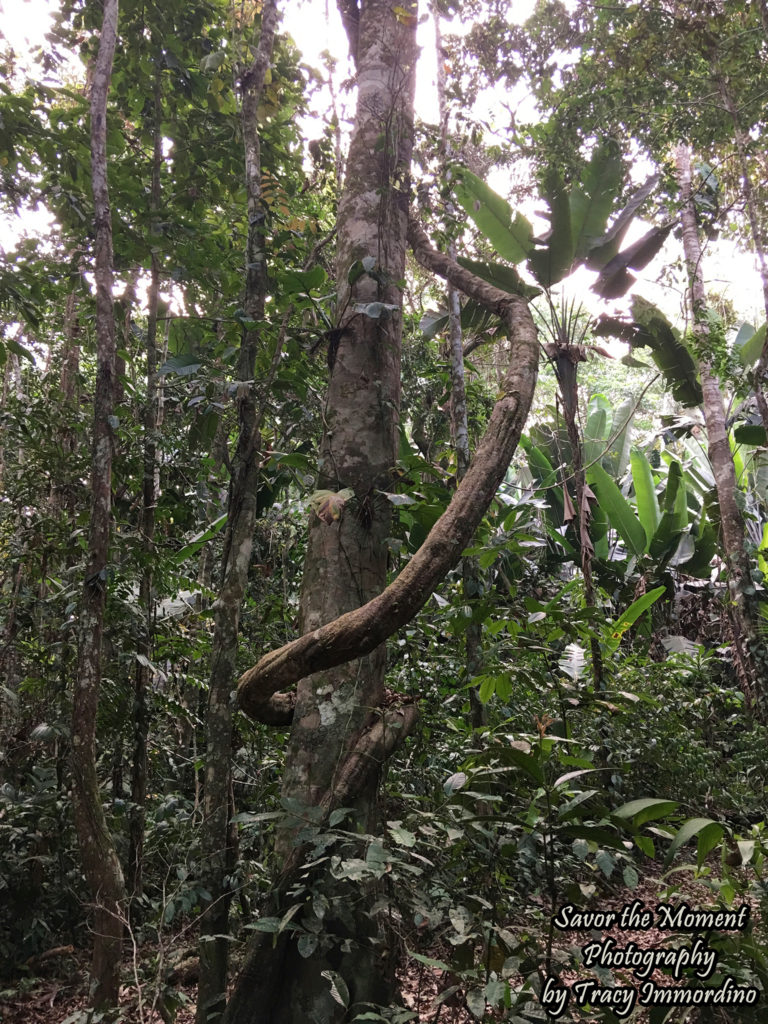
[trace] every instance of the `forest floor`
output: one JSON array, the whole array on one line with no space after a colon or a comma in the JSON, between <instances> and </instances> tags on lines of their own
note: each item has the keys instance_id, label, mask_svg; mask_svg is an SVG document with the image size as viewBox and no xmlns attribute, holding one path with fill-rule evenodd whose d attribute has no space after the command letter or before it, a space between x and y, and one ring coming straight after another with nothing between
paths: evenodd
<instances>
[{"instance_id":1,"label":"forest floor","mask_svg":"<svg viewBox=\"0 0 768 1024\"><path fill-rule=\"evenodd\" d=\"M89 959L86 952L69 946L52 951L54 955L38 959L34 973L13 987L0 988L0 1024L87 1024L87 988ZM150 979L147 964L152 952L142 949L143 964L135 967L133 960L126 962L124 973L126 983L122 991L119 1024L194 1024L194 1003L196 992L196 961L188 958L177 971L176 985L162 989L162 996L173 1001L160 1008L161 989ZM460 980L439 969L426 966L414 960L404 960L398 973L402 996L419 1021L441 1024L472 1024L476 1019L466 1006ZM706 889L686 874L677 875L673 894L667 891L657 874L646 873L635 889L613 887L604 889L597 910L618 912L636 900L652 911L660 901L700 909L708 904ZM614 939L617 948L634 943L638 950L660 949L682 944L692 946L694 935L653 927L646 929L620 929L615 926L600 933L600 940ZM555 930L553 938L553 961L568 963L582 946L598 937L596 932ZM568 987L595 975L583 968L560 971L560 983ZM628 971L615 970L618 985L637 987L642 983ZM527 1019L552 1021L536 1003L525 1011ZM595 1018L583 1013L560 1018L561 1024L574 1019L586 1024ZM510 921L507 928L530 930L530 922L525 915L520 921ZM660 984L676 983L658 970L648 977ZM446 950L433 950L428 955L441 961L450 955ZM631 1017L632 1024L643 1024L647 1011L642 1010ZM502 1010L493 1018L504 1022L508 1015ZM448 989L454 990L447 1000L439 998ZM140 984L129 982L131 977L142 979ZM762 933L765 922L755 922ZM722 1021L741 1019L724 1015Z\"/></svg>"}]
</instances>

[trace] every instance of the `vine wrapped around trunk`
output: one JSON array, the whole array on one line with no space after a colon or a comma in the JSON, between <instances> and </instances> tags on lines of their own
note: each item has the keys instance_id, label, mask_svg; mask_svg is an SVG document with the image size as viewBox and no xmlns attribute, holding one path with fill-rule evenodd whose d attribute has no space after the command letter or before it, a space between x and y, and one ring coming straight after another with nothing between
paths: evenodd
<instances>
[{"instance_id":1,"label":"vine wrapped around trunk","mask_svg":"<svg viewBox=\"0 0 768 1024\"><path fill-rule=\"evenodd\" d=\"M312 673L348 662L374 650L421 609L441 579L460 559L502 481L518 444L531 404L537 376L539 349L536 330L526 299L496 289L433 248L420 225L412 218L409 225L409 240L418 261L500 316L508 329L510 340L510 363L499 399L467 472L447 508L423 544L397 578L374 599L264 656L255 666L242 675L237 689L240 708L255 720L273 722L290 714L290 695L279 693Z\"/></svg>"}]
</instances>

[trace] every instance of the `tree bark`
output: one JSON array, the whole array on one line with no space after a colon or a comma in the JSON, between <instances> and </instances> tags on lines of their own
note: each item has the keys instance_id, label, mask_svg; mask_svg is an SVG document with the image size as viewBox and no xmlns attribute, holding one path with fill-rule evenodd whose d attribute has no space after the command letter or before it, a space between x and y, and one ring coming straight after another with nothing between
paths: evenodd
<instances>
[{"instance_id":1,"label":"tree bark","mask_svg":"<svg viewBox=\"0 0 768 1024\"><path fill-rule=\"evenodd\" d=\"M142 628L137 647L141 658L137 661L134 692L131 809L129 824L128 876L131 899L136 900L143 893L143 853L147 783L147 749L149 722L149 708L148 699L151 686L154 630L153 569L155 527L157 455L159 404L157 334L160 281L160 257L156 247L152 245L145 354L146 362L146 396L144 414L144 435L141 526L143 552L145 563L140 582L140 604L143 614ZM162 110L161 72L159 62L155 71L150 207L152 235L160 233L157 221L161 205L162 134L161 130Z\"/></svg>"},{"instance_id":2,"label":"tree bark","mask_svg":"<svg viewBox=\"0 0 768 1024\"><path fill-rule=\"evenodd\" d=\"M83 867L95 907L93 922L94 940L91 985L94 1006L99 1009L117 1004L125 896L122 871L104 815L96 769L95 729L101 679L102 637L107 583L111 511L112 440L110 420L112 416L115 387L115 328L113 310L113 266L111 217L107 177L106 124L107 100L117 35L118 0L105 0L101 36L91 92L91 151L95 225L95 247L94 270L96 289L97 371L94 405L89 556L81 609L77 675L73 697L72 748L74 817Z\"/></svg>"},{"instance_id":3,"label":"tree bark","mask_svg":"<svg viewBox=\"0 0 768 1024\"><path fill-rule=\"evenodd\" d=\"M413 134L416 4L406 0L398 8L385 0L366 0L360 11L344 7L357 66L357 109L338 214L337 321L329 354L330 377L319 463L319 489L353 492L338 518L311 516L301 602L301 628L310 631L374 598L386 583L390 505L383 492L390 490L399 426L402 299L408 216L408 186ZM294 938L284 933L275 946L256 944L235 989L225 1020L234 1024L338 1022L348 1013L333 997L324 973L333 968L345 981L352 1005L389 1003L391 976L376 959L382 938L361 899L341 899L341 884L325 874L320 882L332 906L323 919L323 943L309 956L301 956ZM283 781L283 801L316 809L332 805L341 790L358 742L384 697L385 650L375 644L362 659L303 680L298 689ZM353 799L367 827L377 776L362 770ZM292 859L294 830L288 826L278 835L277 850L286 863Z\"/></svg>"},{"instance_id":4,"label":"tree bark","mask_svg":"<svg viewBox=\"0 0 768 1024\"><path fill-rule=\"evenodd\" d=\"M758 206L750 174L748 159L749 137L743 130L736 105L724 74L718 69L717 82L723 103L733 122L734 136L742 180L742 192L747 212L753 243L758 260L766 319L768 324L768 265L758 212ZM768 331L761 353L754 370L754 391L756 401L764 429L768 432L768 400L765 393L766 374L768 370ZM764 19L766 7L764 3L761 8Z\"/></svg>"},{"instance_id":5,"label":"tree bark","mask_svg":"<svg viewBox=\"0 0 768 1024\"><path fill-rule=\"evenodd\" d=\"M459 291L452 283L447 285L448 331L451 374L451 432L456 455L456 479L459 484L469 468L470 450L460 295ZM437 57L437 87L441 134L441 155L444 166L453 154L448 129L448 111L445 94L446 86L445 62L442 58L442 38L439 10L433 5L432 12L435 28L435 46ZM465 662L467 685L482 671L483 656L481 624L472 619L465 630ZM462 559L461 568L463 595L470 608L482 589L483 577L475 558L468 556ZM478 729L487 724L486 708L480 699L477 688L470 685L469 694L472 727ZM448 248L449 257L456 260L456 246L453 241ZM456 216L456 209L451 205L450 214Z\"/></svg>"},{"instance_id":6,"label":"tree bark","mask_svg":"<svg viewBox=\"0 0 768 1024\"><path fill-rule=\"evenodd\" d=\"M267 281L265 242L265 209L262 198L258 107L272 53L278 17L276 0L266 0L261 12L261 31L254 61L241 77L242 97L241 121L244 145L248 219L244 308L249 321L257 323L244 329L238 364L238 412L239 432L230 485L220 593L213 606L214 628L206 726L206 758L204 782L202 843L204 883L212 898L204 907L200 929L200 967L196 1024L218 1020L224 1009L228 961L229 912L232 894L226 879L233 869L234 851L229 833L233 705L230 697L234 686L240 613L249 570L256 516L261 416L253 384L256 357L262 338Z\"/></svg>"},{"instance_id":7,"label":"tree bark","mask_svg":"<svg viewBox=\"0 0 768 1024\"><path fill-rule=\"evenodd\" d=\"M753 654L756 641L754 612L749 594L753 589L749 561L745 547L745 528L743 518L736 502L737 481L729 439L721 389L708 355L709 329L706 318L706 299L701 265L702 255L692 189L691 154L688 147L680 144L676 153L677 174L680 187L682 236L689 279L689 297L692 310L694 335L698 344L699 372L703 395L703 412L707 432L708 454L715 480L720 512L722 538L728 577L735 663L740 683L749 703L753 704L760 695L760 686Z\"/></svg>"}]
</instances>

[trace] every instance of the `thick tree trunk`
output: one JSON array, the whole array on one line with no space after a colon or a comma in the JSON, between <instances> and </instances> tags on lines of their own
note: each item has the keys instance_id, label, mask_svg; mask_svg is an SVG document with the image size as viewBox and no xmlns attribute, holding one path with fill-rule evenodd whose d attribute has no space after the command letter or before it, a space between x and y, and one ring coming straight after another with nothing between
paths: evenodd
<instances>
[{"instance_id":1,"label":"thick tree trunk","mask_svg":"<svg viewBox=\"0 0 768 1024\"><path fill-rule=\"evenodd\" d=\"M353 492L337 517L312 515L301 603L302 630L312 630L376 597L386 582L390 505L383 492L390 490L399 426L402 299L408 217L408 184L413 134L416 4L406 0L398 9L386 0L365 0L355 30L358 100L344 187L338 213L338 322L329 353L330 378L320 459L319 489ZM383 970L378 948L384 939L362 900L340 899L340 884L325 875L321 883L332 905L323 920L323 936L333 944L302 957L294 940L286 935L251 958L238 983L226 1017L232 1024L330 1022L345 1020L348 1011L334 998L324 971L335 970L345 981L351 1005L389 1002L391 980ZM343 784L344 766L384 694L385 650L379 646L362 659L303 680L299 686L283 781L283 799L294 806L322 807ZM367 827L377 778L373 774L355 801ZM285 828L276 845L285 860L292 859L293 829Z\"/></svg>"},{"instance_id":2,"label":"thick tree trunk","mask_svg":"<svg viewBox=\"0 0 768 1024\"><path fill-rule=\"evenodd\" d=\"M95 729L101 679L102 639L108 568L111 502L112 441L110 420L113 412L115 381L115 332L112 289L113 284L111 216L107 180L106 123L107 100L117 34L118 0L105 0L102 30L91 95L91 141L95 226L95 261L97 348L97 374L94 409L89 557L81 610L77 674L73 699L72 748L74 815L83 867L94 904L93 930L92 997L96 1009L117 1005L125 900L123 874L104 815L96 770Z\"/></svg>"},{"instance_id":3,"label":"thick tree trunk","mask_svg":"<svg viewBox=\"0 0 768 1024\"><path fill-rule=\"evenodd\" d=\"M679 145L676 158L682 206L681 217L684 250L689 276L689 293L692 310L694 334L698 343L698 359L703 398L703 412L707 431L708 453L715 480L720 514L722 539L728 575L732 614L734 659L740 683L750 704L760 697L760 684L754 659L756 635L753 604L748 593L753 590L749 560L745 547L745 525L736 500L737 481L729 440L722 394L708 355L709 331L705 314L706 301L701 264L702 256L691 184L691 153L687 146Z\"/></svg>"},{"instance_id":4,"label":"thick tree trunk","mask_svg":"<svg viewBox=\"0 0 768 1024\"><path fill-rule=\"evenodd\" d=\"M203 912L200 931L200 965L196 1024L219 1020L225 1004L229 941L229 914L232 892L226 880L233 868L234 851L229 828L231 783L232 711L231 695L236 675L237 642L241 607L249 570L256 513L261 418L253 385L256 355L261 342L267 284L266 254L264 245L265 211L262 199L260 139L258 129L258 106L271 58L278 17L276 0L266 0L261 13L261 32L254 62L242 75L242 124L248 209L248 228L244 309L250 321L260 326L244 330L238 366L238 410L239 432L230 485L227 528L225 536L221 590L213 606L214 629L206 727L206 759L204 783L202 845L204 882L212 897Z\"/></svg>"}]
</instances>

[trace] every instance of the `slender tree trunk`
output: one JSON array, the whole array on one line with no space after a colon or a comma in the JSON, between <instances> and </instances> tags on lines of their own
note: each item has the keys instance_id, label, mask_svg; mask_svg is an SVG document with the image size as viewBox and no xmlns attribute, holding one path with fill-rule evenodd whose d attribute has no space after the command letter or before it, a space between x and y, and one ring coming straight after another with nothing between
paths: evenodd
<instances>
[{"instance_id":1,"label":"slender tree trunk","mask_svg":"<svg viewBox=\"0 0 768 1024\"><path fill-rule=\"evenodd\" d=\"M143 419L144 433L141 527L144 564L140 584L140 605L144 616L138 644L134 699L131 789L130 838L128 861L129 892L134 900L143 894L143 854L147 784L147 750L149 723L149 695L152 679L153 638L154 628L153 571L155 522L159 403L157 334L160 282L160 256L154 243L151 252L151 270L148 294L148 312L145 351L146 365L146 395ZM159 234L157 220L161 206L162 132L162 90L161 71L158 63L155 71L150 206L152 236Z\"/></svg>"},{"instance_id":2,"label":"slender tree trunk","mask_svg":"<svg viewBox=\"0 0 768 1024\"><path fill-rule=\"evenodd\" d=\"M464 479L470 463L470 452L460 294L458 289L449 282L447 292L451 378L451 417L452 437L456 453L458 484ZM441 134L442 161L447 162L452 154L448 130L448 112L445 95L445 63L442 57L442 38L439 12L434 6L432 12L435 28L435 45L437 57L437 87ZM479 622L471 621L465 631L465 657L467 683L480 673L483 661L482 640L482 628ZM461 566L463 593L470 607L482 590L482 576L476 558L463 557ZM476 686L469 689L471 721L473 728L482 728L487 722L486 708L481 701ZM456 245L452 242L447 251L452 260L456 260Z\"/></svg>"},{"instance_id":3,"label":"slender tree trunk","mask_svg":"<svg viewBox=\"0 0 768 1024\"><path fill-rule=\"evenodd\" d=\"M267 282L265 242L265 213L261 188L261 157L258 127L258 107L272 53L278 17L276 0L266 0L261 12L261 31L255 59L241 78L242 94L241 120L244 144L248 216L244 310L249 320L259 326L244 329L238 365L238 412L239 432L230 486L220 594L214 604L214 631L206 727L206 761L204 783L202 843L205 885L212 897L201 918L197 1024L219 1019L224 1007L227 980L229 916L232 893L226 880L233 867L234 852L229 831L232 739L232 693L236 676L237 642L240 614L251 559L253 530L256 519L260 421L253 382L256 356L261 342Z\"/></svg>"},{"instance_id":4,"label":"slender tree trunk","mask_svg":"<svg viewBox=\"0 0 768 1024\"><path fill-rule=\"evenodd\" d=\"M96 769L95 729L101 679L102 639L107 582L111 508L112 443L111 424L115 387L115 331L112 290L113 282L111 217L107 180L106 123L107 101L117 34L118 0L105 0L102 29L91 94L91 143L95 225L95 258L97 353L97 374L94 409L89 556L81 613L78 669L73 698L72 748L74 815L83 867L95 907L93 919L94 944L91 982L93 1002L97 1009L117 1004L125 899L123 874L104 815Z\"/></svg>"},{"instance_id":5,"label":"slender tree trunk","mask_svg":"<svg viewBox=\"0 0 768 1024\"><path fill-rule=\"evenodd\" d=\"M725 77L718 68L717 81L723 103L733 122L735 144L738 156L742 181L742 191L747 211L753 243L757 256L762 288L765 316L768 323L768 263L760 224L757 201L751 179L748 160L749 138L742 128L737 108ZM766 375L768 368L768 331L762 351L754 370L754 392L764 429L768 432L768 400L765 393ZM766 8L764 2L761 8L764 20Z\"/></svg>"},{"instance_id":6,"label":"slender tree trunk","mask_svg":"<svg viewBox=\"0 0 768 1024\"><path fill-rule=\"evenodd\" d=\"M745 526L736 498L737 484L734 464L730 446L721 389L707 354L709 331L705 314L706 300L701 264L702 256L692 191L691 154L687 146L681 145L677 148L676 159L681 201L681 220L684 250L689 276L689 294L692 310L694 334L697 340L700 377L703 395L703 411L707 433L709 458L715 479L720 514L723 545L728 574L731 616L733 625L734 658L740 683L750 704L759 698L761 687L753 657L756 641L753 604L748 593L753 590L749 560L745 547Z\"/></svg>"}]
</instances>

